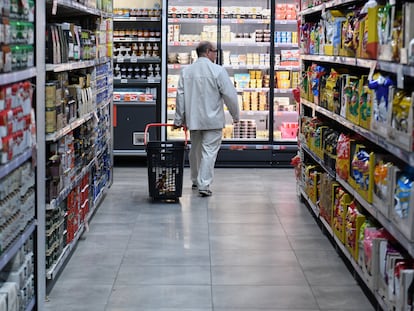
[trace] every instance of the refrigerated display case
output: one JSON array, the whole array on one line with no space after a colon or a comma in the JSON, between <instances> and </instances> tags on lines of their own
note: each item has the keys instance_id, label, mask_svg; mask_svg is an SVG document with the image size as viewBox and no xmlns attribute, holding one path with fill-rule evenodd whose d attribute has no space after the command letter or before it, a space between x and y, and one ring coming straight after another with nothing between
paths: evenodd
<instances>
[{"instance_id":1,"label":"refrigerated display case","mask_svg":"<svg viewBox=\"0 0 414 311\"><path fill-rule=\"evenodd\" d=\"M114 148L113 152L115 156L145 155L144 136L144 130L146 124L160 121L162 62L162 15L161 4L157 1L135 2L118 0L114 2L113 35L113 61L114 65L113 116Z\"/></svg>"},{"instance_id":2,"label":"refrigerated display case","mask_svg":"<svg viewBox=\"0 0 414 311\"><path fill-rule=\"evenodd\" d=\"M219 51L218 63L226 68L237 89L241 114L239 123L233 125L231 115L226 111L226 125L223 131L223 142L217 160L217 166L288 166L292 157L297 153L297 137L298 115L291 91L297 86L299 66L296 7L294 0L276 4L269 0L258 0L251 6L240 6L240 1L230 0L215 1L211 0L195 1L187 0L172 0L168 2L167 43L167 76L165 117L167 122L174 122L176 89L181 69L198 59L195 50L200 41L207 40L215 42ZM175 139L182 134L177 131L167 131L167 139Z\"/></svg>"}]
</instances>

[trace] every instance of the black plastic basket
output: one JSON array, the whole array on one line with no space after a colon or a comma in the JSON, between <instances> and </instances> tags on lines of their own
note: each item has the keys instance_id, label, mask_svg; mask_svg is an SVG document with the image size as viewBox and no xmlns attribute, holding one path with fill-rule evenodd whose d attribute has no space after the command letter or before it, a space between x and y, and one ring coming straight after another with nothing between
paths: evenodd
<instances>
[{"instance_id":1,"label":"black plastic basket","mask_svg":"<svg viewBox=\"0 0 414 311\"><path fill-rule=\"evenodd\" d=\"M172 200L177 201L182 194L184 163L184 159L187 142L187 137L185 141L175 141L167 142L155 141L145 142L147 155L148 177L149 195L154 200ZM156 123L147 125L146 130L147 133L149 127L154 126L171 126L171 124L160 124Z\"/></svg>"}]
</instances>

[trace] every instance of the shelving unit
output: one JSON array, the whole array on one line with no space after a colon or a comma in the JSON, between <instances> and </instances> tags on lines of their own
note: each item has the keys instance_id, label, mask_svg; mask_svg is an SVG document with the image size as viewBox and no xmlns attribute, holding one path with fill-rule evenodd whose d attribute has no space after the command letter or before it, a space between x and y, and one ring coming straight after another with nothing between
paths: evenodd
<instances>
[{"instance_id":1,"label":"shelving unit","mask_svg":"<svg viewBox=\"0 0 414 311\"><path fill-rule=\"evenodd\" d=\"M383 116L378 117L381 98L375 92L375 86L370 82L376 82L380 73L384 77L390 76L394 88L405 92L407 98L411 96L411 83L414 77L414 65L400 63L395 60L384 60L385 44L370 42L370 47L381 55L382 61L374 57L368 58L368 53L363 46L346 46L340 37L338 47L331 49L329 45L330 41L320 37L321 46L309 41L312 32L324 25L318 21L322 13L328 15L330 9L338 10L343 18L337 25L341 26L350 21L347 17L349 5L361 24L368 23L363 14L358 17L357 1L339 1L333 0L302 10L300 14L302 25L301 51L302 73L300 106L301 116L300 152L302 167L300 194L335 245L376 300L378 308L384 310L407 310L406 304L409 299L407 289L411 279L400 280L401 272L395 275L391 257L410 261L414 256L414 240L407 235L407 221L399 220L394 211L398 195L397 184L398 175L402 167L414 167L414 152L408 146L402 147L401 141L392 137L394 112L394 98L390 96L387 108L388 112L386 122L378 124ZM367 227L373 231L382 228L393 237L388 240L380 241L383 236L373 237L371 258L365 254L360 237L367 238L362 230ZM379 191L377 184L380 160L393 162L386 178L388 193L385 197L375 196ZM358 181L358 174L364 168L356 157L359 145L370 154L365 163L370 167ZM352 139L347 148L345 144L340 145L340 132ZM377 31L375 27L362 27L358 30L370 33L370 40L375 37L372 33ZM396 248L394 255L383 251L384 247ZM366 227L362 226L352 217L359 217L364 220ZM349 201L342 199L338 188L349 197ZM408 211L412 209L410 194L408 194ZM406 119L408 126L413 122L410 114ZM403 55L405 46L401 46L401 60L405 60ZM351 78L355 80L351 98ZM389 87L386 92L392 92L393 88ZM367 259L372 263L368 268ZM352 231L357 237L354 241ZM308 5L303 0L301 5ZM358 106L356 114L353 109ZM383 277L386 272L388 280ZM413 109L412 101L409 110ZM363 178L364 186L360 185ZM325 200L329 198L330 205ZM345 166L346 158L349 163ZM394 287L401 287L394 291Z\"/></svg>"},{"instance_id":2,"label":"shelving unit","mask_svg":"<svg viewBox=\"0 0 414 311\"><path fill-rule=\"evenodd\" d=\"M20 2L12 7L9 2L3 4L0 13L2 24L7 24L8 28L2 27L1 39L2 49L0 65L0 112L1 116L0 127L0 181L1 185L0 198L0 278L1 306L7 304L21 310L42 310L43 302L42 290L43 280L40 276L44 270L42 266L42 247L37 247L39 241L38 237L43 233L40 205L42 201L37 178L43 174L41 168L43 161L37 157L41 154L42 142L38 135L42 117L37 108L37 102L40 95L36 87L42 78L38 73L44 66L44 62L38 57L41 46L35 38L40 38L42 24L38 13L42 8L43 4L38 1L31 2ZM23 25L20 33L13 36L17 24Z\"/></svg>"},{"instance_id":3,"label":"shelving unit","mask_svg":"<svg viewBox=\"0 0 414 311\"><path fill-rule=\"evenodd\" d=\"M114 9L118 13L114 19L114 106L114 156L142 156L146 154L144 143L144 130L146 124L160 121L161 90L161 79L162 66L161 62L162 46L162 36L163 30L161 9L157 2L154 7L142 8L131 7ZM156 133L151 133L151 138L154 139ZM132 15L140 13L139 17Z\"/></svg>"},{"instance_id":4,"label":"shelving unit","mask_svg":"<svg viewBox=\"0 0 414 311\"><path fill-rule=\"evenodd\" d=\"M44 69L45 74L43 84L37 88L44 94L39 101L44 117L42 136L44 140L44 167L46 184L44 194L43 212L44 218L43 253L45 292L49 292L75 248L78 241L112 181L112 92L113 88L112 61L112 1L101 1L82 4L73 0L46 1L43 18L46 16L45 31L55 33L60 39L60 49L56 48L52 54L50 50L55 43L53 37L47 37L46 44L43 49L47 51Z\"/></svg>"}]
</instances>

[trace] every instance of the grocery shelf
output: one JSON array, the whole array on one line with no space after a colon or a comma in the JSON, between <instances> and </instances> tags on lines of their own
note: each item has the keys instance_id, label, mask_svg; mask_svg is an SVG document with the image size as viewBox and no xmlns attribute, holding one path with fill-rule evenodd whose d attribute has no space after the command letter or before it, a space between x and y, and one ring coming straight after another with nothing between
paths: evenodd
<instances>
[{"instance_id":1,"label":"grocery shelf","mask_svg":"<svg viewBox=\"0 0 414 311\"><path fill-rule=\"evenodd\" d=\"M137 101L133 102L129 101L114 101L113 104L114 105L134 106L152 106L156 105L156 101L154 100L150 101Z\"/></svg>"},{"instance_id":2,"label":"grocery shelf","mask_svg":"<svg viewBox=\"0 0 414 311\"><path fill-rule=\"evenodd\" d=\"M301 142L300 144L302 149L309 155L313 158L313 160L319 164L332 178L336 178L336 172L332 170L332 169L325 165L324 161L317 156L314 152L309 149L309 147L304 143L306 142Z\"/></svg>"},{"instance_id":3,"label":"grocery shelf","mask_svg":"<svg viewBox=\"0 0 414 311\"><path fill-rule=\"evenodd\" d=\"M36 76L37 72L37 68L36 67L32 67L23 70L10 72L8 73L1 73L0 76L0 85L4 85L13 83L27 79L31 78Z\"/></svg>"},{"instance_id":4,"label":"grocery shelf","mask_svg":"<svg viewBox=\"0 0 414 311\"><path fill-rule=\"evenodd\" d=\"M161 81L161 79L153 78L155 79L149 79L151 78L145 79L120 79L114 78L114 84L127 84L131 86L133 86L139 84L159 84Z\"/></svg>"},{"instance_id":5,"label":"grocery shelf","mask_svg":"<svg viewBox=\"0 0 414 311\"><path fill-rule=\"evenodd\" d=\"M399 230L397 226L390 221L386 216L382 214L380 210L374 205L368 202L361 196L357 190L352 187L349 183L338 176L330 169L326 166L322 159L321 159L309 149L304 142L301 142L301 148L308 154L332 177L353 197L357 200L362 207L384 227L390 234L396 238L399 242L407 251L410 255L414 257L414 241L411 241L404 236Z\"/></svg>"},{"instance_id":6,"label":"grocery shelf","mask_svg":"<svg viewBox=\"0 0 414 311\"><path fill-rule=\"evenodd\" d=\"M344 244L339 239L334 233L330 224L324 218L320 216L318 207L309 199L307 195L301 187L300 191L303 199L307 202L308 206L313 212L315 216L322 225L324 229L328 234L333 241L335 245L340 251L343 256L346 260L352 267L354 272L359 276L359 280L364 283L365 286L370 289L371 293L372 293L376 300L378 305L380 306L382 310L387 310L385 302L381 296L372 288L370 286L366 281L364 274L361 268L350 253Z\"/></svg>"},{"instance_id":7,"label":"grocery shelf","mask_svg":"<svg viewBox=\"0 0 414 311\"><path fill-rule=\"evenodd\" d=\"M332 0L334 1L329 1L319 5L313 7L307 8L302 10L299 14L301 16L312 14L324 11L324 10L329 8L338 6L343 5L345 5L357 2L356 0Z\"/></svg>"},{"instance_id":8,"label":"grocery shelf","mask_svg":"<svg viewBox=\"0 0 414 311\"><path fill-rule=\"evenodd\" d=\"M78 185L83 177L90 171L91 167L95 165L98 157L94 157L86 166L84 166L80 173L75 177L73 181L63 189L60 192L57 197L51 200L48 204L46 202L46 210L52 210L58 207L60 204L68 195L73 189L76 185Z\"/></svg>"},{"instance_id":9,"label":"grocery shelf","mask_svg":"<svg viewBox=\"0 0 414 311\"><path fill-rule=\"evenodd\" d=\"M302 60L323 62L334 63L349 66L353 66L371 69L373 68L375 69L377 64L377 60L364 59L360 59L353 57L338 56L318 55L311 55L301 54L301 56L300 56Z\"/></svg>"},{"instance_id":10,"label":"grocery shelf","mask_svg":"<svg viewBox=\"0 0 414 311\"><path fill-rule=\"evenodd\" d=\"M54 133L48 134L46 136L46 141L51 142L55 141L64 136L89 120L93 117L93 113L91 112L82 117L81 117L67 125L67 126L59 130Z\"/></svg>"},{"instance_id":11,"label":"grocery shelf","mask_svg":"<svg viewBox=\"0 0 414 311\"><path fill-rule=\"evenodd\" d=\"M237 92L251 91L256 92L268 92L271 90L268 88L251 88L247 87L249 88L236 88Z\"/></svg>"},{"instance_id":12,"label":"grocery shelf","mask_svg":"<svg viewBox=\"0 0 414 311\"><path fill-rule=\"evenodd\" d=\"M11 246L6 249L0 256L0 270L2 270L7 264L23 245L24 245L35 230L36 226L36 222L32 221L26 228L21 235L19 235L17 239L13 242Z\"/></svg>"},{"instance_id":13,"label":"grocery shelf","mask_svg":"<svg viewBox=\"0 0 414 311\"><path fill-rule=\"evenodd\" d=\"M6 176L21 165L32 157L33 150L30 148L26 150L21 154L15 157L9 162L0 166L0 179Z\"/></svg>"},{"instance_id":14,"label":"grocery shelf","mask_svg":"<svg viewBox=\"0 0 414 311\"><path fill-rule=\"evenodd\" d=\"M85 228L85 227L84 223L82 223L79 228L73 239L70 243L65 246L62 252L54 264L46 272L46 278L50 280L52 280L56 278L61 270L63 268L66 261L70 256L76 245Z\"/></svg>"},{"instance_id":15,"label":"grocery shelf","mask_svg":"<svg viewBox=\"0 0 414 311\"><path fill-rule=\"evenodd\" d=\"M357 133L370 141L386 150L395 156L399 158L414 167L414 153L403 150L397 146L392 144L392 142L388 141L383 137L374 133L369 130L354 124L348 120L343 117L328 110L322 107L301 98L301 103L324 115Z\"/></svg>"},{"instance_id":16,"label":"grocery shelf","mask_svg":"<svg viewBox=\"0 0 414 311\"><path fill-rule=\"evenodd\" d=\"M127 42L125 43L136 42L161 42L161 40L160 38L148 37L150 38L140 37L114 37L113 42L116 43L120 43Z\"/></svg>"},{"instance_id":17,"label":"grocery shelf","mask_svg":"<svg viewBox=\"0 0 414 311\"><path fill-rule=\"evenodd\" d=\"M114 63L160 63L161 61L162 60L158 57L114 57L113 59Z\"/></svg>"},{"instance_id":18,"label":"grocery shelf","mask_svg":"<svg viewBox=\"0 0 414 311\"><path fill-rule=\"evenodd\" d=\"M113 21L116 22L160 22L162 18L158 17L146 17L148 18L142 17L126 17L114 16Z\"/></svg>"},{"instance_id":19,"label":"grocery shelf","mask_svg":"<svg viewBox=\"0 0 414 311\"><path fill-rule=\"evenodd\" d=\"M51 14L54 15L59 12L59 14L64 14L68 16L80 14L80 13L85 14L95 15L96 16L111 17L113 13L109 13L100 10L96 8L86 6L75 0L47 0L47 5L52 6L51 10ZM64 12L60 12L61 9Z\"/></svg>"},{"instance_id":20,"label":"grocery shelf","mask_svg":"<svg viewBox=\"0 0 414 311\"><path fill-rule=\"evenodd\" d=\"M114 157L115 156L146 156L146 151L144 150L113 150Z\"/></svg>"},{"instance_id":21,"label":"grocery shelf","mask_svg":"<svg viewBox=\"0 0 414 311\"><path fill-rule=\"evenodd\" d=\"M61 72L86 68L95 66L96 64L95 60L86 60L84 61L76 61L67 63L57 64L46 64L46 71Z\"/></svg>"},{"instance_id":22,"label":"grocery shelf","mask_svg":"<svg viewBox=\"0 0 414 311\"><path fill-rule=\"evenodd\" d=\"M35 298L33 297L26 307L25 310L26 311L32 311L35 306L36 302Z\"/></svg>"}]
</instances>

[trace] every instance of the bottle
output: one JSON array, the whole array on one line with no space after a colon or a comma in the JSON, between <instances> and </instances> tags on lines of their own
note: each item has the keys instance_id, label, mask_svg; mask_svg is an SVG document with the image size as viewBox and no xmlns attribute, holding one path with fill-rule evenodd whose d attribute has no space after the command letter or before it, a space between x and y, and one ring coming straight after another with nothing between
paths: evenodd
<instances>
[{"instance_id":1,"label":"bottle","mask_svg":"<svg viewBox=\"0 0 414 311\"><path fill-rule=\"evenodd\" d=\"M158 43L154 43L152 55L154 57L158 57L159 55L159 50Z\"/></svg>"},{"instance_id":2,"label":"bottle","mask_svg":"<svg viewBox=\"0 0 414 311\"><path fill-rule=\"evenodd\" d=\"M140 43L138 50L139 51L138 56L143 57L145 56L145 48L143 43Z\"/></svg>"},{"instance_id":3,"label":"bottle","mask_svg":"<svg viewBox=\"0 0 414 311\"><path fill-rule=\"evenodd\" d=\"M146 48L146 52L145 57L151 57L152 55L152 47L151 43L147 43Z\"/></svg>"}]
</instances>

